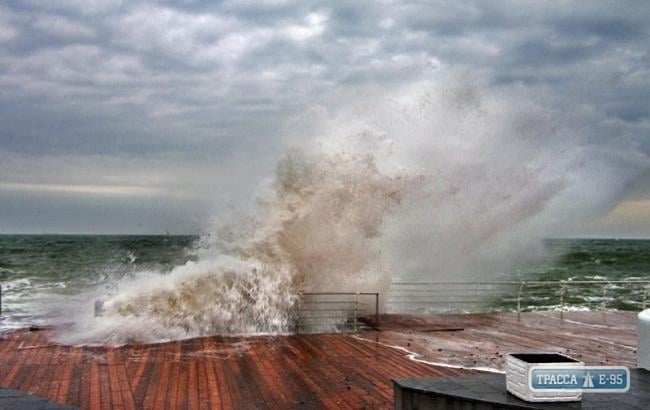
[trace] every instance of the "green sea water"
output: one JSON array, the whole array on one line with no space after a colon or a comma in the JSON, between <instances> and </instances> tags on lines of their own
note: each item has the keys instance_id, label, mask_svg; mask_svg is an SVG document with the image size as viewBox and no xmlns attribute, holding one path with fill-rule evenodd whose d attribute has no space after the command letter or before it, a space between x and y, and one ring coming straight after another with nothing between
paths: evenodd
<instances>
[{"instance_id":1,"label":"green sea water","mask_svg":"<svg viewBox=\"0 0 650 410\"><path fill-rule=\"evenodd\" d=\"M556 309L604 309L641 310L647 302L650 307L650 285L642 282L650 280L650 240L612 239L553 239L545 242L548 254L545 258L524 268L512 277L531 282L524 285L520 303L523 310ZM516 308L516 297L507 297L494 304L512 311ZM561 282L557 284L534 283L535 281L548 282Z\"/></svg>"},{"instance_id":2,"label":"green sea water","mask_svg":"<svg viewBox=\"0 0 650 410\"><path fill-rule=\"evenodd\" d=\"M192 258L191 249L197 238L190 236L86 236L64 235L0 235L0 285L2 289L2 306L3 314L0 318L0 328L10 328L21 327L47 315L49 296L72 297L84 291L110 286L117 279L144 271L167 273L175 266L184 264Z\"/></svg>"},{"instance_id":3,"label":"green sea water","mask_svg":"<svg viewBox=\"0 0 650 410\"><path fill-rule=\"evenodd\" d=\"M114 280L143 271L165 273L193 258L193 246L198 238L191 236L104 236L4 235L0 238L0 284L2 288L2 316L0 320L0 329L21 327L48 316L48 296L72 297L86 290L110 286ZM547 257L515 272L507 272L505 276L514 280L539 281L565 281L567 285L563 298L566 305L578 308L600 307L605 300L607 308L627 309L632 310L639 309L645 288L640 285L629 286L612 283L606 287L593 285L570 285L582 281L627 281L650 280L650 240L576 239L556 239L546 241ZM524 310L556 308L560 305L561 286L542 287L529 284L520 303ZM516 300L512 294L495 297L490 303L499 310L515 310Z\"/></svg>"}]
</instances>

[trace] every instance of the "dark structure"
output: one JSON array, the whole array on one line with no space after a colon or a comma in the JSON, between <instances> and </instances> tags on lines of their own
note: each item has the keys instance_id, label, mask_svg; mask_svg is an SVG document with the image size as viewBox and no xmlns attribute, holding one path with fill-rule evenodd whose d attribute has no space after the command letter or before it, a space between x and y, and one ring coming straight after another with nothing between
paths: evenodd
<instances>
[{"instance_id":1,"label":"dark structure","mask_svg":"<svg viewBox=\"0 0 650 410\"><path fill-rule=\"evenodd\" d=\"M74 407L59 404L51 402L46 399L37 396L29 395L19 391L11 389L0 389L0 410L71 410L76 408Z\"/></svg>"},{"instance_id":2,"label":"dark structure","mask_svg":"<svg viewBox=\"0 0 650 410\"><path fill-rule=\"evenodd\" d=\"M475 376L413 378L393 379L395 396L395 409L437 409L441 410L454 409L490 410L513 409L536 409L540 410L555 409L595 409L602 410L607 409L626 410L647 408L650 401L650 372L642 369L630 369L630 390L626 393L599 394L589 393L583 394L581 402L554 403L528 403L506 392L505 375L499 374L487 374Z\"/></svg>"}]
</instances>

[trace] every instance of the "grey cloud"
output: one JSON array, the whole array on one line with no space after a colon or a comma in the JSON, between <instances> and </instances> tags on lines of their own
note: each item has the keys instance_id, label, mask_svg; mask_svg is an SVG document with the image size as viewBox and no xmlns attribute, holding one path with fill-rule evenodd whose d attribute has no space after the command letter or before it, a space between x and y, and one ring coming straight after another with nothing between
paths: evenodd
<instances>
[{"instance_id":1,"label":"grey cloud","mask_svg":"<svg viewBox=\"0 0 650 410\"><path fill-rule=\"evenodd\" d=\"M545 40L537 39L519 44L513 51L515 56L515 63L537 67L545 65L572 64L579 62L597 55L599 51L595 46L576 44L570 44L554 45Z\"/></svg>"},{"instance_id":2,"label":"grey cloud","mask_svg":"<svg viewBox=\"0 0 650 410\"><path fill-rule=\"evenodd\" d=\"M43 2L39 0L8 0L11 5L24 12L29 12L33 10L43 10L67 13L78 15L92 16L103 15L121 10L129 2L122 0L62 0L54 2Z\"/></svg>"},{"instance_id":3,"label":"grey cloud","mask_svg":"<svg viewBox=\"0 0 650 410\"><path fill-rule=\"evenodd\" d=\"M94 37L95 34L93 29L79 22L74 21L66 17L62 16L41 15L37 17L33 24L33 27L49 35L56 37L62 37L68 39L86 39Z\"/></svg>"},{"instance_id":4,"label":"grey cloud","mask_svg":"<svg viewBox=\"0 0 650 410\"><path fill-rule=\"evenodd\" d=\"M282 126L287 117L337 92L365 85L388 88L416 82L446 69L466 72L498 90L521 89L540 102L560 112L573 112L590 126L591 144L627 149L631 152L650 154L650 56L647 44L650 6L635 2L558 2L551 7L548 3L512 1L407 2L227 1L220 2L184 1L66 0L51 2L8 0L0 9L0 155L22 159L0 167L0 182L14 182L29 163L56 164L56 158L79 157L79 163L30 173L31 182L65 183L78 171L77 183L102 183L102 169L124 163L128 172L113 173L119 185L147 171L167 176L176 171L199 194L210 184L208 174L228 173L238 160L254 157L239 189L218 177L221 188L248 191L263 177L282 148ZM111 158L93 169L83 158ZM635 188L636 197L645 188Z\"/></svg>"}]
</instances>

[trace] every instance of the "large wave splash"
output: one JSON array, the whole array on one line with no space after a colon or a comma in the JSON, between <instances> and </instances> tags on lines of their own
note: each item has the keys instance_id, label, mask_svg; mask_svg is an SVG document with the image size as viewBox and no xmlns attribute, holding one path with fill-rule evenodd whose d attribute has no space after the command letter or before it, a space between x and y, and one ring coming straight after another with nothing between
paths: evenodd
<instances>
[{"instance_id":1,"label":"large wave splash","mask_svg":"<svg viewBox=\"0 0 650 410\"><path fill-rule=\"evenodd\" d=\"M477 87L417 84L386 96L384 92L337 96L323 106L311 107L288 125L287 144L299 146L279 161L268 192L262 195L256 210L246 219L229 224L202 240L194 261L174 269L171 273L142 272L133 279L121 279L106 300L103 317L93 318L91 307L73 316L74 328L58 336L65 343L101 343L150 342L220 333L279 333L291 330L292 311L300 291L387 291L393 279L437 280L491 280L541 255L541 238L579 230L584 222L612 208L624 187L646 168L649 159L636 151L589 141L589 117L570 116L535 104L526 95L483 93ZM305 135L318 136L305 142Z\"/></svg>"},{"instance_id":2,"label":"large wave splash","mask_svg":"<svg viewBox=\"0 0 650 410\"><path fill-rule=\"evenodd\" d=\"M300 292L313 290L338 291L344 290L385 291L390 283L390 275L382 259L379 244L384 218L397 209L418 179L397 174L389 175L379 170L372 155L355 153L318 154L295 150L287 154L279 163L270 194L261 199L256 214L237 223L221 227L216 234L204 237L196 251L196 260L174 269L167 275L154 272L142 272L133 279L124 279L118 282L112 296L105 301L101 318L76 317L73 330L57 336L59 340L69 343L105 343L150 342L211 334L280 333L290 331L292 324L292 309Z\"/></svg>"}]
</instances>

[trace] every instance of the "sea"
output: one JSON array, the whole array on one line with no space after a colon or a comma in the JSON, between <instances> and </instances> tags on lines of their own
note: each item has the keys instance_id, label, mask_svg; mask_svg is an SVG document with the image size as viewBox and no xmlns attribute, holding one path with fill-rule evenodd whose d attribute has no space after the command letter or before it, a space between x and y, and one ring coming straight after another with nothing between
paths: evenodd
<instances>
[{"instance_id":1,"label":"sea","mask_svg":"<svg viewBox=\"0 0 650 410\"><path fill-rule=\"evenodd\" d=\"M109 287L117 280L143 271L158 272L163 275L195 258L194 248L199 238L194 236L85 236L63 235L0 235L0 285L2 289L0 331L31 326L35 323L47 324L49 301L54 295L58 299L75 296L90 289ZM487 308L500 311L556 309L599 309L640 310L645 304L648 288L644 281L650 281L650 240L606 239L550 239L545 241L547 256L513 272L504 272L502 282L512 281L510 294L495 294L489 301ZM516 284L522 281L526 283L518 297L514 296L522 287ZM478 287L482 292L493 288Z\"/></svg>"}]
</instances>

